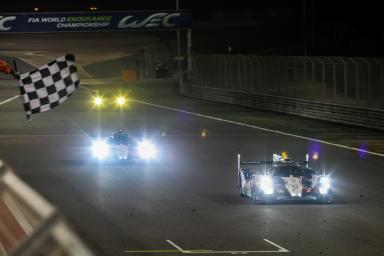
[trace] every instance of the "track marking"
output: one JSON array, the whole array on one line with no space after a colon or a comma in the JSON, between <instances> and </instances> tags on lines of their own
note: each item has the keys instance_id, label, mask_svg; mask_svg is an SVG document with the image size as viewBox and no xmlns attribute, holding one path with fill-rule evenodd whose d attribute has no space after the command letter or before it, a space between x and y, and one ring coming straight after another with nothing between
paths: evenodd
<instances>
[{"instance_id":1,"label":"track marking","mask_svg":"<svg viewBox=\"0 0 384 256\"><path fill-rule=\"evenodd\" d=\"M287 136L302 139L320 143L332 146L341 148L365 153L376 156L384 157L384 154L374 152L362 149L347 146L339 144L326 141L298 135L284 132L276 130L265 128L253 125L237 122L216 117L192 112L160 105L138 100L133 100L129 100L135 102L142 104L164 109L183 113L199 117L204 118L210 119L218 121L237 125L241 126L260 130ZM80 89L81 88L91 91L95 92L98 90L91 89L81 85Z\"/></svg>"},{"instance_id":2,"label":"track marking","mask_svg":"<svg viewBox=\"0 0 384 256\"><path fill-rule=\"evenodd\" d=\"M14 100L15 99L20 97L20 95L16 95L8 99L1 102L0 101L0 106L4 104L8 103Z\"/></svg>"},{"instance_id":3,"label":"track marking","mask_svg":"<svg viewBox=\"0 0 384 256\"><path fill-rule=\"evenodd\" d=\"M177 249L178 250L183 253L184 253L184 250L180 247L170 240L166 240L166 242L167 242Z\"/></svg>"},{"instance_id":4,"label":"track marking","mask_svg":"<svg viewBox=\"0 0 384 256\"><path fill-rule=\"evenodd\" d=\"M352 150L369 154L377 156L384 157L384 154L374 152L347 146L322 140L312 138L284 132L279 131L248 124L233 121L202 114L192 112L174 108L164 106L146 102L138 100L131 100L131 101L147 105L154 107L170 110L179 112L195 116L214 120L223 122L237 125L269 132L296 138L308 140L328 145L346 149Z\"/></svg>"},{"instance_id":5,"label":"track marking","mask_svg":"<svg viewBox=\"0 0 384 256\"><path fill-rule=\"evenodd\" d=\"M78 87L89 91L96 92L97 92L97 90L91 89L85 86L81 85L78 86Z\"/></svg>"},{"instance_id":6,"label":"track marking","mask_svg":"<svg viewBox=\"0 0 384 256\"><path fill-rule=\"evenodd\" d=\"M29 137L33 138L38 137L83 137L86 135L78 134L11 134L7 135L0 135L0 138L18 138Z\"/></svg>"},{"instance_id":7,"label":"track marking","mask_svg":"<svg viewBox=\"0 0 384 256\"><path fill-rule=\"evenodd\" d=\"M127 253L180 253L180 251L178 250L127 250L123 252Z\"/></svg>"},{"instance_id":8,"label":"track marking","mask_svg":"<svg viewBox=\"0 0 384 256\"><path fill-rule=\"evenodd\" d=\"M278 248L280 252L288 252L290 251L286 249L267 239L263 239L263 240L272 245Z\"/></svg>"},{"instance_id":9,"label":"track marking","mask_svg":"<svg viewBox=\"0 0 384 256\"><path fill-rule=\"evenodd\" d=\"M247 254L262 253L289 253L290 251L286 249L267 239L263 239L264 241L273 246L279 249L274 251L270 250L251 250L245 251L237 250L229 251L231 250L226 251L204 250L185 250L172 241L170 240L166 240L167 244L168 243L176 249L172 250L127 250L123 252L128 253L172 253L193 254L233 254L231 255L239 254L243 255Z\"/></svg>"}]
</instances>

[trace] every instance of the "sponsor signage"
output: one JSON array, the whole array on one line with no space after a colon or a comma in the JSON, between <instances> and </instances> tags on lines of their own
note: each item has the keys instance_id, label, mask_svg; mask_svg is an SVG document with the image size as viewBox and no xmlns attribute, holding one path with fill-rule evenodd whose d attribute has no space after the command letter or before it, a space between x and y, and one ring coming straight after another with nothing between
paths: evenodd
<instances>
[{"instance_id":1,"label":"sponsor signage","mask_svg":"<svg viewBox=\"0 0 384 256\"><path fill-rule=\"evenodd\" d=\"M0 14L0 33L29 32L64 32L109 31L143 30L148 29L178 29L191 27L192 19L190 11L182 10L179 11L172 10L168 11L148 11L126 12L83 12L61 13L34 13L12 14Z\"/></svg>"}]
</instances>

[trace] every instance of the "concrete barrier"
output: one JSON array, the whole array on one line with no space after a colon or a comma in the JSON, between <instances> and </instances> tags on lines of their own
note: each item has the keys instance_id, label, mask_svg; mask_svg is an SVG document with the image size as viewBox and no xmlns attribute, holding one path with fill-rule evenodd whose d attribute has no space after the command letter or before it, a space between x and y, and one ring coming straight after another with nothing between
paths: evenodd
<instances>
[{"instance_id":1,"label":"concrete barrier","mask_svg":"<svg viewBox=\"0 0 384 256\"><path fill-rule=\"evenodd\" d=\"M297 98L291 98L271 95L247 93L215 88L195 86L182 82L180 84L180 93L186 96L219 102L223 102L259 109L273 111L305 117L327 121L381 130L384 130L384 110L343 105L305 100Z\"/></svg>"}]
</instances>

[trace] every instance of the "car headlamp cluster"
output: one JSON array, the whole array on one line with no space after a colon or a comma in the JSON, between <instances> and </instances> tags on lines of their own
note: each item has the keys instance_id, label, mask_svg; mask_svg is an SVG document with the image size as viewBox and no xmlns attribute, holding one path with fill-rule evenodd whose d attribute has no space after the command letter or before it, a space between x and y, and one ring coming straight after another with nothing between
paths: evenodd
<instances>
[{"instance_id":1,"label":"car headlamp cluster","mask_svg":"<svg viewBox=\"0 0 384 256\"><path fill-rule=\"evenodd\" d=\"M109 156L110 152L110 149L108 143L105 141L99 139L95 141L94 141L92 146L92 150L93 156L100 160L104 159Z\"/></svg>"},{"instance_id":2,"label":"car headlamp cluster","mask_svg":"<svg viewBox=\"0 0 384 256\"><path fill-rule=\"evenodd\" d=\"M95 98L94 96L93 102L96 107L99 107L103 105L104 99L100 96L96 96Z\"/></svg>"},{"instance_id":3,"label":"car headlamp cluster","mask_svg":"<svg viewBox=\"0 0 384 256\"><path fill-rule=\"evenodd\" d=\"M261 181L260 187L264 194L269 195L273 194L273 181L271 176L262 176Z\"/></svg>"},{"instance_id":4,"label":"car headlamp cluster","mask_svg":"<svg viewBox=\"0 0 384 256\"><path fill-rule=\"evenodd\" d=\"M156 147L151 142L147 140L142 140L144 141L140 141L137 146L137 150L138 154L141 159L148 160L152 159L156 157L157 153Z\"/></svg>"},{"instance_id":5,"label":"car headlamp cluster","mask_svg":"<svg viewBox=\"0 0 384 256\"><path fill-rule=\"evenodd\" d=\"M94 96L92 100L93 105L97 108L100 108L106 104L112 104L112 103L117 107L121 108L127 106L128 100L126 96L122 95L115 96L114 99L110 99L106 100L103 96L99 95L95 96Z\"/></svg>"},{"instance_id":6,"label":"car headlamp cluster","mask_svg":"<svg viewBox=\"0 0 384 256\"><path fill-rule=\"evenodd\" d=\"M126 105L127 99L123 96L118 96L117 98L116 96L115 102L117 106L122 107Z\"/></svg>"},{"instance_id":7,"label":"car headlamp cluster","mask_svg":"<svg viewBox=\"0 0 384 256\"><path fill-rule=\"evenodd\" d=\"M96 140L92 142L92 146L91 148L92 154L96 159L101 160L107 159L111 157L113 152L114 152L113 147L113 145L111 145L106 141L108 140L103 140L99 138L99 139ZM154 144L148 140L144 139L136 143L136 151L137 155L140 159L148 161L153 159L156 158L157 154L157 150ZM120 159L127 159L126 155L123 157L117 157Z\"/></svg>"},{"instance_id":8,"label":"car headlamp cluster","mask_svg":"<svg viewBox=\"0 0 384 256\"><path fill-rule=\"evenodd\" d=\"M320 194L324 195L327 194L328 194L328 192L331 186L330 178L327 176L321 176L319 179L319 190Z\"/></svg>"}]
</instances>

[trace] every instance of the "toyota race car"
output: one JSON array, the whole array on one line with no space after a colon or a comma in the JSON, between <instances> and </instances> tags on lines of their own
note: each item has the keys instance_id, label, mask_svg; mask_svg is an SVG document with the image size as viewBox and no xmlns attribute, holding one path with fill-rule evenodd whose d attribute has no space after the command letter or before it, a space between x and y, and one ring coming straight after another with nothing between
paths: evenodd
<instances>
[{"instance_id":1,"label":"toyota race car","mask_svg":"<svg viewBox=\"0 0 384 256\"><path fill-rule=\"evenodd\" d=\"M288 158L283 158L279 155L273 154L273 161L254 161L246 162L240 160L240 155L238 155L238 181L237 188L241 196L250 197L256 202L266 202L307 200L317 202L327 203L331 202L331 183L329 175L312 169L308 167L309 160L307 154L306 161L293 161Z\"/></svg>"},{"instance_id":2,"label":"toyota race car","mask_svg":"<svg viewBox=\"0 0 384 256\"><path fill-rule=\"evenodd\" d=\"M120 129L118 132L112 134L112 135L105 139L98 138L97 140L93 141L92 148L92 153L93 157L100 161L103 160L143 160L147 161L152 160L156 157L157 153L156 147L149 140L145 139L139 140L136 138L129 135Z\"/></svg>"}]
</instances>

